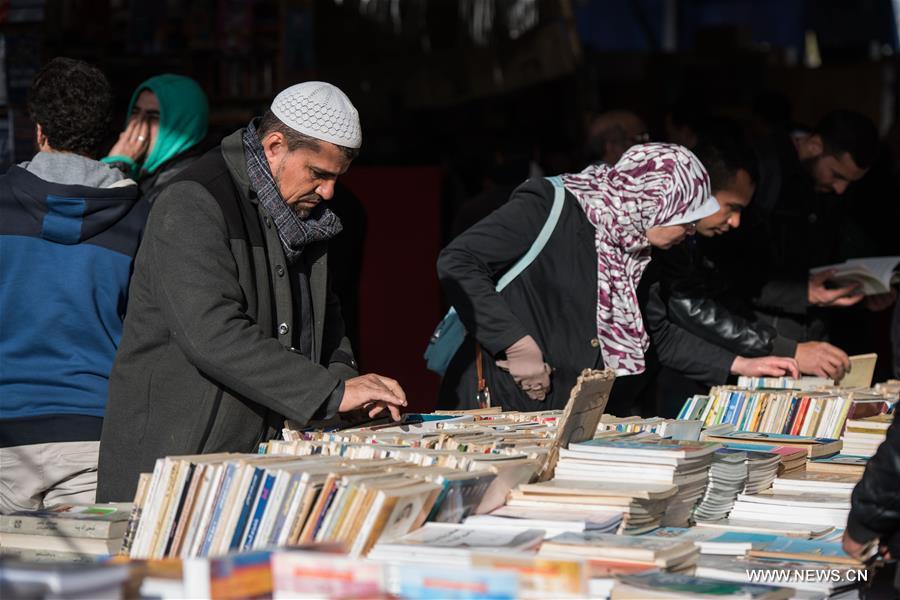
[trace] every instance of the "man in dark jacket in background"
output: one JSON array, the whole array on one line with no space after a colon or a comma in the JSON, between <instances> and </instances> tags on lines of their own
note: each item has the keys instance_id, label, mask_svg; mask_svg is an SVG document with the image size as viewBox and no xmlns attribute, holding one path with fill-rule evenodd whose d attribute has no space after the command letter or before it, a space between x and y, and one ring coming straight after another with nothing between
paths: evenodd
<instances>
[{"instance_id":1,"label":"man in dark jacket in background","mask_svg":"<svg viewBox=\"0 0 900 600\"><path fill-rule=\"evenodd\" d=\"M161 193L154 206L137 260L123 342L111 375L109 410L103 427L98 498L106 502L132 499L140 472L152 471L155 460L163 456L227 451L248 452L280 432L286 418L301 423L363 408L372 416L388 409L395 419L407 401L397 382L375 374L358 376L351 348L345 336L339 303L328 284L326 242L342 230L340 221L323 203L332 198L336 179L346 171L362 143L358 113L344 93L328 83L307 82L282 90L264 116L233 134L187 169Z\"/></svg>"},{"instance_id":2,"label":"man in dark jacket in background","mask_svg":"<svg viewBox=\"0 0 900 600\"><path fill-rule=\"evenodd\" d=\"M781 336L802 342L827 339L826 309L852 306L863 299L854 287L828 287L829 272L810 277L810 268L841 261L837 248L841 235L841 196L851 184L864 176L875 158L878 148L877 130L867 117L850 111L839 110L826 115L809 135L789 136L783 133L761 144L763 166L755 200L739 233L709 246L709 250L737 295L751 300L757 318L771 325ZM842 361L837 356L818 353L811 362L798 355L802 370L839 379Z\"/></svg>"},{"instance_id":3,"label":"man in dark jacket in background","mask_svg":"<svg viewBox=\"0 0 900 600\"><path fill-rule=\"evenodd\" d=\"M868 463L863 478L854 489L851 501L851 509L843 538L843 548L849 555L860 558L866 545L877 538L882 554L887 558L900 556L900 429L895 408L894 422L888 430L885 440ZM900 570L898 571L893 585L900 591Z\"/></svg>"},{"instance_id":4,"label":"man in dark jacket in background","mask_svg":"<svg viewBox=\"0 0 900 600\"><path fill-rule=\"evenodd\" d=\"M659 282L649 287L644 313L653 344L662 366L658 389L664 415L673 414L686 397L696 393L704 393L710 385L725 384L730 375L767 376L798 375L797 363L792 359L797 343L780 337L773 328L758 322L730 297L714 267L703 254L701 242L694 237L667 250L653 250ZM753 198L757 176L756 159L752 148L742 134L737 124L727 120L716 119L708 124L701 141L694 151L709 173L712 191L719 203L719 212L698 221L696 230L700 237L708 238L724 234L740 226L742 213Z\"/></svg>"},{"instance_id":5,"label":"man in dark jacket in background","mask_svg":"<svg viewBox=\"0 0 900 600\"><path fill-rule=\"evenodd\" d=\"M138 200L138 186L116 169L95 160L108 131L113 99L108 81L99 69L78 60L55 58L38 72L29 92L28 106L40 151L30 161L11 168L0 180L0 312L2 319L0 342L0 512L40 509L49 504L93 502L96 491L98 448L107 401L109 375L122 330L131 270L148 210L147 202Z\"/></svg>"}]
</instances>

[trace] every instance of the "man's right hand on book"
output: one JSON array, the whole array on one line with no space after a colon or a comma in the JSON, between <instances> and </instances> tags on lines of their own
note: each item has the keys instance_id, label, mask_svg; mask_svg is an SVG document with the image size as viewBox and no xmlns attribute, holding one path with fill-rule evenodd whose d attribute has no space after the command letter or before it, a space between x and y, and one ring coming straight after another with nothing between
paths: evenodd
<instances>
[{"instance_id":1,"label":"man's right hand on book","mask_svg":"<svg viewBox=\"0 0 900 600\"><path fill-rule=\"evenodd\" d=\"M865 297L859 290L859 285L853 285L836 288L827 288L825 283L835 275L836 270L826 270L811 275L808 284L808 305L824 307L845 307L855 305Z\"/></svg>"},{"instance_id":2,"label":"man's right hand on book","mask_svg":"<svg viewBox=\"0 0 900 600\"><path fill-rule=\"evenodd\" d=\"M771 356L754 358L748 358L739 356L734 359L731 369L732 374L754 377L776 377L787 376L798 378L799 374L797 362L791 358Z\"/></svg>"},{"instance_id":3,"label":"man's right hand on book","mask_svg":"<svg viewBox=\"0 0 900 600\"><path fill-rule=\"evenodd\" d=\"M393 419L397 422L401 418L399 407L407 406L406 395L396 380L374 374L366 374L361 376L346 380L344 384L344 393L339 408L339 412L349 412L361 408L366 410L371 419L385 410L389 411Z\"/></svg>"},{"instance_id":4,"label":"man's right hand on book","mask_svg":"<svg viewBox=\"0 0 900 600\"><path fill-rule=\"evenodd\" d=\"M840 380L850 370L850 363L848 355L842 349L825 342L806 342L798 344L795 356L801 372L806 375L812 375L836 380Z\"/></svg>"}]
</instances>

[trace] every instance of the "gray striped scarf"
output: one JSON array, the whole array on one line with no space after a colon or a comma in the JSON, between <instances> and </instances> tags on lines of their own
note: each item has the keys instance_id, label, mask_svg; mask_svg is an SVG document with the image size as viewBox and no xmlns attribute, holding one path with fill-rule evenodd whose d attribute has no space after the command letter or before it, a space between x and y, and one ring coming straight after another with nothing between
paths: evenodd
<instances>
[{"instance_id":1,"label":"gray striped scarf","mask_svg":"<svg viewBox=\"0 0 900 600\"><path fill-rule=\"evenodd\" d=\"M314 209L306 219L301 219L293 209L283 200L273 176L253 122L243 132L243 144L251 188L255 191L261 204L275 223L288 262L293 263L300 257L305 247L311 243L330 240L342 230L340 219L331 211L321 204Z\"/></svg>"}]
</instances>

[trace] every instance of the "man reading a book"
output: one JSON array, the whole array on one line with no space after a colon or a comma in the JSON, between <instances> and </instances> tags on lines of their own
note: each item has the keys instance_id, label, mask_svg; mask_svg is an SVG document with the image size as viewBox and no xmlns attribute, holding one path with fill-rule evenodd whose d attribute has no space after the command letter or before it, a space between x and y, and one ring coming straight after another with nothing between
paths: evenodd
<instances>
[{"instance_id":1,"label":"man reading a book","mask_svg":"<svg viewBox=\"0 0 900 600\"><path fill-rule=\"evenodd\" d=\"M283 90L263 116L222 140L222 144L184 170L157 198L137 260L122 343L111 375L109 405L101 442L98 499L123 502L133 496L140 472L152 472L155 460L163 456L231 451L252 453L259 443L278 436L286 418L303 424L363 408L371 417L380 413L399 418L399 408L406 405L405 394L396 381L374 374L359 376L335 295L330 291L326 243L341 231L342 223L325 205L332 198L336 180L348 169L362 142L358 113L343 91L325 82L305 82Z\"/></svg>"},{"instance_id":2,"label":"man reading a book","mask_svg":"<svg viewBox=\"0 0 900 600\"><path fill-rule=\"evenodd\" d=\"M857 113L840 110L827 114L809 135L789 136L785 131L753 143L759 157L759 180L753 202L744 213L740 230L706 245L709 255L720 268L720 275L734 295L749 302L755 318L771 326L781 338L804 342L818 342L827 339L826 319L831 309L855 304L863 298L852 286L833 287L827 283L828 273L809 278L809 268L836 262L841 230L841 196L853 182L865 175L875 158L878 147L877 131L869 119ZM803 372L839 380L849 365L846 354L832 346L810 344L797 347L796 357Z\"/></svg>"}]
</instances>

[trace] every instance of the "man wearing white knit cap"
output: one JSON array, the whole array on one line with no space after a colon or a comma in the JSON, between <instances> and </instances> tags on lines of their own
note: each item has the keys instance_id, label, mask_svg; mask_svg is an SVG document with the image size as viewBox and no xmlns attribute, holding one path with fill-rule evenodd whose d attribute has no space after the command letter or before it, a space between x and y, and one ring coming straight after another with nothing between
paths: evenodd
<instances>
[{"instance_id":1,"label":"man wearing white knit cap","mask_svg":"<svg viewBox=\"0 0 900 600\"><path fill-rule=\"evenodd\" d=\"M399 407L407 405L404 392L395 380L373 374L359 376L336 298L328 287L326 242L342 230L341 221L325 206L333 195L336 179L346 171L363 143L358 114L348 97L332 84L306 81L279 92L269 110L190 166L162 192L154 205L136 261L123 335L110 380L110 394L100 447L98 501L127 501L133 497L139 473L152 471L157 457L218 452L253 452L258 444L279 434L286 418L300 423L332 418L335 414L363 410L373 417L380 413L399 418Z\"/></svg>"}]
</instances>

